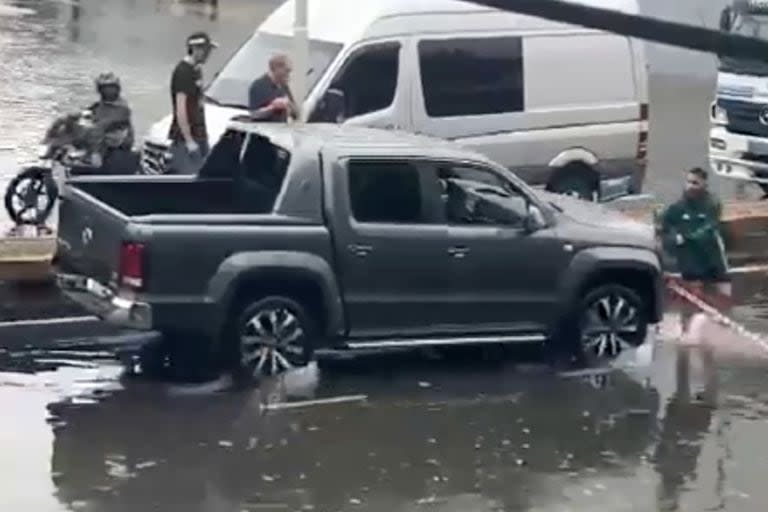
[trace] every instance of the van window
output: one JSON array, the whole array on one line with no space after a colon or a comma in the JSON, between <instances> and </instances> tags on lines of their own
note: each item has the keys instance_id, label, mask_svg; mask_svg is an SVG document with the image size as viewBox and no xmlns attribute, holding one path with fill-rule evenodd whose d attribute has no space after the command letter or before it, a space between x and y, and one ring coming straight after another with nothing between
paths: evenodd
<instances>
[{"instance_id":1,"label":"van window","mask_svg":"<svg viewBox=\"0 0 768 512\"><path fill-rule=\"evenodd\" d=\"M628 38L611 34L539 35L527 37L525 41L527 90L526 112L543 111L547 112L586 108L601 108L637 103L634 73L635 63ZM566 87L553 87L553 81L563 80Z\"/></svg>"},{"instance_id":2,"label":"van window","mask_svg":"<svg viewBox=\"0 0 768 512\"><path fill-rule=\"evenodd\" d=\"M406 162L382 161L351 161L348 166L350 203L353 216L358 222L373 223L389 223L420 224L425 223L422 211L422 198L418 168Z\"/></svg>"},{"instance_id":3,"label":"van window","mask_svg":"<svg viewBox=\"0 0 768 512\"><path fill-rule=\"evenodd\" d=\"M377 44L365 47L354 53L345 64L331 86L344 92L346 101L345 110L345 117L350 118L382 110L390 106L394 101L398 77L399 65L400 43L394 43Z\"/></svg>"},{"instance_id":4,"label":"van window","mask_svg":"<svg viewBox=\"0 0 768 512\"><path fill-rule=\"evenodd\" d=\"M522 111L524 107L522 40L517 37L491 37L487 38L471 38L420 41L418 47L422 86L426 111L430 117L446 117L505 113Z\"/></svg>"}]
</instances>

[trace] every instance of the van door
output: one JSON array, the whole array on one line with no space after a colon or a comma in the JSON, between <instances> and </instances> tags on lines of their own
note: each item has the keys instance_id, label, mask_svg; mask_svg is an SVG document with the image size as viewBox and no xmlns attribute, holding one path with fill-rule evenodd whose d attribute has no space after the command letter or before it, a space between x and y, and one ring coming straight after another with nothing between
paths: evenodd
<instances>
[{"instance_id":1,"label":"van door","mask_svg":"<svg viewBox=\"0 0 768 512\"><path fill-rule=\"evenodd\" d=\"M345 96L345 124L359 125L384 129L403 129L403 121L408 113L409 97L407 83L407 74L403 69L405 50L404 41L395 39L364 43L351 50L344 62L334 75L328 88L341 90Z\"/></svg>"}]
</instances>

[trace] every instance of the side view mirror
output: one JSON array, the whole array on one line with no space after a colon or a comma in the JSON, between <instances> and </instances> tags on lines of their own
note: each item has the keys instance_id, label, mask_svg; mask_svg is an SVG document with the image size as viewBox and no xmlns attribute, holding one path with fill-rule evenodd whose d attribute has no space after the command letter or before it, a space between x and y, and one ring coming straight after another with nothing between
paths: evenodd
<instances>
[{"instance_id":1,"label":"side view mirror","mask_svg":"<svg viewBox=\"0 0 768 512\"><path fill-rule=\"evenodd\" d=\"M322 122L337 123L342 123L345 118L345 104L346 100L344 92L338 89L331 88L326 91L321 101L320 111L318 117L318 121Z\"/></svg>"},{"instance_id":2,"label":"side view mirror","mask_svg":"<svg viewBox=\"0 0 768 512\"><path fill-rule=\"evenodd\" d=\"M526 233L533 233L541 229L546 223L542 214L538 207L529 203L527 209L527 214L524 220L523 227Z\"/></svg>"}]
</instances>

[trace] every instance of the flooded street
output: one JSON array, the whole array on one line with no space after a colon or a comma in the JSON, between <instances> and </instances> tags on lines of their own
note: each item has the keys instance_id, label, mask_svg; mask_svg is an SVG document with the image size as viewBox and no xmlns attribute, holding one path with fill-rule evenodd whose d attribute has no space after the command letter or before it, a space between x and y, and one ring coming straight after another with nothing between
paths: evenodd
<instances>
[{"instance_id":1,"label":"flooded street","mask_svg":"<svg viewBox=\"0 0 768 512\"><path fill-rule=\"evenodd\" d=\"M7 353L0 357L0 407L13 413L0 427L3 460L14 472L0 483L0 496L10 509L124 511L365 510L528 511L601 510L616 511L699 510L760 511L768 497L762 478L768 465L768 449L763 441L768 404L765 366L746 364L719 368L718 381L709 382L692 363L689 391L676 382L674 349L661 343L651 367L599 375L554 375L531 354L516 354L514 359L534 362L488 361L463 353L437 362L406 354L330 363L320 371L315 366L246 392L217 392L217 384L196 386L163 384L125 376L114 362L63 353ZM339 403L322 403L330 397Z\"/></svg>"},{"instance_id":2,"label":"flooded street","mask_svg":"<svg viewBox=\"0 0 768 512\"><path fill-rule=\"evenodd\" d=\"M323 358L322 363L244 391L231 391L225 381L195 386L158 382L127 374L110 351L115 345L141 342L144 337L103 327L48 292L11 290L0 284L0 447L0 503L2 510L115 512L378 511L699 512L705 510L763 512L768 499L765 477L768 467L768 358L734 358L718 361L716 374L708 374L695 356L687 365L677 364L678 317L671 311L655 340L652 360L644 350L628 355L622 367L612 372L556 374L536 349L516 349L507 354L452 351L436 361L419 354L376 355L353 359ZM168 74L183 52L183 39L195 29L205 29L222 44L205 71L209 78L279 0L220 0L217 17L200 7L174 6L171 0L82 0L79 7L69 0L0 0L0 117L0 186L15 173L17 164L32 157L42 133L53 117L93 102L92 79L97 72L110 69L121 76L140 135L169 109ZM678 195L684 168L706 163L708 107L714 88L714 64L709 57L654 47L649 50L652 76L649 191L666 201ZM763 273L737 278L735 317L755 331L768 332L768 284ZM674 14L669 2L647 1L645 11L712 25L719 9L704 10L698 2L677 0ZM721 183L720 190L729 195L732 186ZM49 321L61 317L75 318L72 322Z\"/></svg>"}]
</instances>

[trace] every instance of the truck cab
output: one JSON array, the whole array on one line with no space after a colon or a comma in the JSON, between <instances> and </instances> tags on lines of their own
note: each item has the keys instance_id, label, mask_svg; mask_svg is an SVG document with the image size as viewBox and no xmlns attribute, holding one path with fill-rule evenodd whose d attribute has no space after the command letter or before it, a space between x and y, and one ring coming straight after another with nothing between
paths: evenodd
<instances>
[{"instance_id":1,"label":"truck cab","mask_svg":"<svg viewBox=\"0 0 768 512\"><path fill-rule=\"evenodd\" d=\"M716 96L711 108L710 157L712 167L718 175L728 178L757 184L768 196L768 61L745 59L721 56L719 59ZM734 0L731 5L725 7L721 13L720 28L733 34L768 39L768 4L756 0L742 1Z\"/></svg>"}]
</instances>

